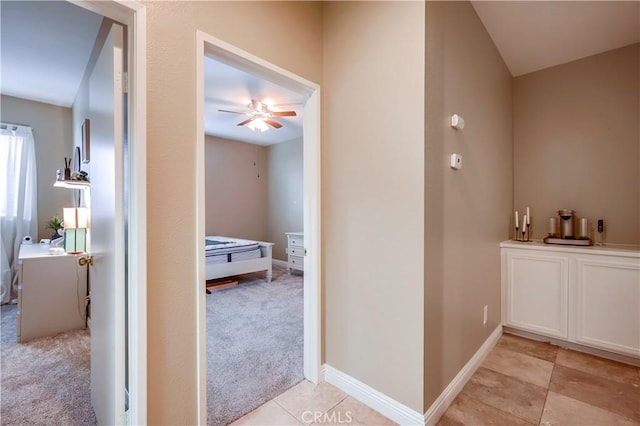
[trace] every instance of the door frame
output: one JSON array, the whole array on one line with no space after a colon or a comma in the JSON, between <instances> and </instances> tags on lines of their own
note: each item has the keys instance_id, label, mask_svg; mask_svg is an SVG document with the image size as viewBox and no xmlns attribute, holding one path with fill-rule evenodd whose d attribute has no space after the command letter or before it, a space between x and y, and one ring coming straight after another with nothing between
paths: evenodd
<instances>
[{"instance_id":1,"label":"door frame","mask_svg":"<svg viewBox=\"0 0 640 426\"><path fill-rule=\"evenodd\" d=\"M321 206L320 202L321 162L320 116L321 112L320 93L320 86L314 83L202 31L196 30L196 119L197 123L196 160L196 253L204 253L205 219L205 141L204 118L205 107L204 68L204 58L207 56L271 81L293 91L306 94L308 98L304 108L303 125L303 200L305 243L306 255L304 264L304 377L315 384L320 382L322 345L321 336L322 313L321 306L321 254L320 245L321 227L320 218ZM198 424L206 424L207 416L206 377L206 295L204 291L206 280L204 256L199 256L195 292L196 296L198 400Z\"/></svg>"},{"instance_id":2,"label":"door frame","mask_svg":"<svg viewBox=\"0 0 640 426\"><path fill-rule=\"evenodd\" d=\"M76 5L118 22L127 27L127 45L129 57L128 75L129 93L129 189L129 211L128 215L129 245L128 282L136 285L129 285L129 300L129 409L125 414L124 424L138 425L147 423L147 307L146 186L146 7L135 0L66 0Z\"/></svg>"}]
</instances>

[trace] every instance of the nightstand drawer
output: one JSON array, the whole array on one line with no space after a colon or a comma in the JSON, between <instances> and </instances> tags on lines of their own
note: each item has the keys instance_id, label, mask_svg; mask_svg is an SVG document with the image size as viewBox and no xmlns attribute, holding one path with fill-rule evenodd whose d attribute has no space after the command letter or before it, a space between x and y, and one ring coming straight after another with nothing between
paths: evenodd
<instances>
[{"instance_id":1,"label":"nightstand drawer","mask_svg":"<svg viewBox=\"0 0 640 426\"><path fill-rule=\"evenodd\" d=\"M294 246L292 246L288 248L288 254L292 256L304 256L305 254L305 249L302 247Z\"/></svg>"},{"instance_id":2,"label":"nightstand drawer","mask_svg":"<svg viewBox=\"0 0 640 426\"><path fill-rule=\"evenodd\" d=\"M301 235L289 235L288 238L288 245L290 246L294 246L303 247L304 245L304 237Z\"/></svg>"},{"instance_id":3,"label":"nightstand drawer","mask_svg":"<svg viewBox=\"0 0 640 426\"><path fill-rule=\"evenodd\" d=\"M288 258L288 263L290 268L295 269L303 270L304 268L304 259L303 257L295 256L290 255Z\"/></svg>"}]
</instances>

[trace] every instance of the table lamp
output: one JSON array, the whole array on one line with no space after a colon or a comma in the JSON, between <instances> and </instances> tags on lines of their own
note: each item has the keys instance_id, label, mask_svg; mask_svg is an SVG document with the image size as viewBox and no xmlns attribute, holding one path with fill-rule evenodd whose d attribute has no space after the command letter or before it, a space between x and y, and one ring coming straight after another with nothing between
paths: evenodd
<instances>
[{"instance_id":1,"label":"table lamp","mask_svg":"<svg viewBox=\"0 0 640 426\"><path fill-rule=\"evenodd\" d=\"M85 252L86 244L86 230L89 226L89 213L88 208L84 207L78 208L63 208L63 222L65 230L65 252L72 254L77 254Z\"/></svg>"}]
</instances>

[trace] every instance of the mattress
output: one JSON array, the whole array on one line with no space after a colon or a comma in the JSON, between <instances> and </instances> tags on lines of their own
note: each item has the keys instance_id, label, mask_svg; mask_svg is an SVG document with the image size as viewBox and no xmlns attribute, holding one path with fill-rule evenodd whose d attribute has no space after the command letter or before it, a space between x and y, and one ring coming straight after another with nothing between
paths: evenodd
<instances>
[{"instance_id":1,"label":"mattress","mask_svg":"<svg viewBox=\"0 0 640 426\"><path fill-rule=\"evenodd\" d=\"M239 252L222 254L217 254L207 255L205 259L206 264L218 264L261 258L261 252L260 248L256 248L251 250Z\"/></svg>"},{"instance_id":2,"label":"mattress","mask_svg":"<svg viewBox=\"0 0 640 426\"><path fill-rule=\"evenodd\" d=\"M251 259L260 258L261 254L259 243L255 241L217 236L207 236L205 239L205 255L207 264L217 264Z\"/></svg>"}]
</instances>

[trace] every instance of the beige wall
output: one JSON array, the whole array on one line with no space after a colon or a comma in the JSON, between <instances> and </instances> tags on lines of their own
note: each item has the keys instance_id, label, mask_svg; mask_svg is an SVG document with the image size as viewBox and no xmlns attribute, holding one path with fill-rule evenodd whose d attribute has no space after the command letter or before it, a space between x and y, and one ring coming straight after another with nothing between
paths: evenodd
<instances>
[{"instance_id":1,"label":"beige wall","mask_svg":"<svg viewBox=\"0 0 640 426\"><path fill-rule=\"evenodd\" d=\"M170 424L196 424L197 379L196 372L196 291L201 291L195 283L198 260L202 253L196 253L195 241L203 236L196 235L195 206L195 174L196 156L196 106L195 78L196 50L195 31L199 29L312 81L322 85L322 25L321 4L311 2L153 2L145 2L147 14L147 82L148 240L148 423L153 425Z\"/></svg>"},{"instance_id":2,"label":"beige wall","mask_svg":"<svg viewBox=\"0 0 640 426\"><path fill-rule=\"evenodd\" d=\"M640 43L514 78L514 170L515 208L521 210L530 205L533 218L532 228L534 239L546 236L547 217L555 216L558 209L574 209L579 217L588 217L593 223L598 218L605 218L607 243L640 244L640 131L638 123L640 98L639 93L639 57Z\"/></svg>"},{"instance_id":3,"label":"beige wall","mask_svg":"<svg viewBox=\"0 0 640 426\"><path fill-rule=\"evenodd\" d=\"M98 57L103 47L112 25L113 21L103 18L86 67L72 106L73 122L72 126L73 134L73 142L74 146L81 146L82 142L82 124L86 118L91 119L89 99L89 91L90 77ZM87 172L90 180L91 178L91 161L88 163L82 163L81 169ZM98 161L99 159L93 158L89 160Z\"/></svg>"},{"instance_id":4,"label":"beige wall","mask_svg":"<svg viewBox=\"0 0 640 426\"><path fill-rule=\"evenodd\" d=\"M324 4L325 56L324 70L322 164L322 212L325 295L326 363L340 370L417 411L422 409L423 320L424 144L424 2L333 2Z\"/></svg>"},{"instance_id":5,"label":"beige wall","mask_svg":"<svg viewBox=\"0 0 640 426\"><path fill-rule=\"evenodd\" d=\"M497 50L469 2L426 2L426 116L425 183L425 245L424 256L425 278L424 405L425 411L479 348L500 322L500 259L498 243L508 238L509 214L512 204L512 100L511 77ZM449 118L454 113L461 115L467 124L463 131L456 131L449 126ZM457 171L448 167L449 155L454 152L463 155L463 168ZM488 325L483 326L483 305L489 305Z\"/></svg>"},{"instance_id":6,"label":"beige wall","mask_svg":"<svg viewBox=\"0 0 640 426\"><path fill-rule=\"evenodd\" d=\"M267 241L274 242L273 253L274 259L287 260L286 248L288 243L285 233L303 231L303 140L301 138L268 146L267 153L268 185L268 194Z\"/></svg>"},{"instance_id":7,"label":"beige wall","mask_svg":"<svg viewBox=\"0 0 640 426\"><path fill-rule=\"evenodd\" d=\"M46 223L55 213L62 217L62 208L74 206L71 191L65 189L53 187L57 169L64 169L64 157L72 158L73 152L72 125L72 112L70 108L58 106L2 95L1 100L2 121L28 125L32 126L35 144L37 169L38 212L38 235L33 237L38 239L51 237L52 231L46 227Z\"/></svg>"},{"instance_id":8,"label":"beige wall","mask_svg":"<svg viewBox=\"0 0 640 426\"><path fill-rule=\"evenodd\" d=\"M219 235L263 241L268 240L267 223L268 212L267 191L267 147L209 136L205 140L205 161L206 235Z\"/></svg>"},{"instance_id":9,"label":"beige wall","mask_svg":"<svg viewBox=\"0 0 640 426\"><path fill-rule=\"evenodd\" d=\"M220 235L274 242L274 259L286 260L287 239L285 233L291 231L299 231L303 229L303 189L302 138L267 146L260 146L211 136L207 136L205 150L206 190L206 235Z\"/></svg>"}]
</instances>

